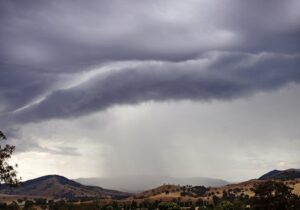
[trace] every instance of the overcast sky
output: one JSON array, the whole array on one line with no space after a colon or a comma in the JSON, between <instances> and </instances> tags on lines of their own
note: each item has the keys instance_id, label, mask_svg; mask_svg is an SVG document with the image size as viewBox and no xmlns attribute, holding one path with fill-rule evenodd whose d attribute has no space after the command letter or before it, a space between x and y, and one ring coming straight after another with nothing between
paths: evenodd
<instances>
[{"instance_id":1,"label":"overcast sky","mask_svg":"<svg viewBox=\"0 0 300 210\"><path fill-rule=\"evenodd\" d=\"M231 181L238 181L257 177L272 169L300 168L300 21L300 0L253 0L249 1L237 0L172 0L168 1L114 0L55 0L51 1L31 0L24 1L0 0L0 128L17 147L13 160L19 164L19 174L26 179L48 174L60 174L71 178L132 175L168 175L178 177L192 177L199 176L221 178Z\"/></svg>"}]
</instances>

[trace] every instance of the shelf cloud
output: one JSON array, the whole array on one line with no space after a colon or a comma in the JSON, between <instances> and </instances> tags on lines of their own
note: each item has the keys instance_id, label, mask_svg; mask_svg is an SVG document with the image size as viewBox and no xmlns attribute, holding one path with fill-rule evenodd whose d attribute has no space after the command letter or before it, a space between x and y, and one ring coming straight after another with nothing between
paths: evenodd
<instances>
[{"instance_id":1,"label":"shelf cloud","mask_svg":"<svg viewBox=\"0 0 300 210\"><path fill-rule=\"evenodd\" d=\"M48 95L41 101L28 107L16 112L12 115L17 121L26 122L45 120L55 118L64 118L81 116L98 111L104 110L114 105L129 104L136 104L141 102L150 101L201 100L229 100L250 95L254 93L262 91L275 90L290 83L298 83L300 80L299 68L300 64L300 55L292 55L265 53L255 54L219 52L215 52L198 59L181 62L161 62L153 61L137 63L135 67L128 68L125 66L120 69L102 73L74 87L61 90L57 90Z\"/></svg>"}]
</instances>

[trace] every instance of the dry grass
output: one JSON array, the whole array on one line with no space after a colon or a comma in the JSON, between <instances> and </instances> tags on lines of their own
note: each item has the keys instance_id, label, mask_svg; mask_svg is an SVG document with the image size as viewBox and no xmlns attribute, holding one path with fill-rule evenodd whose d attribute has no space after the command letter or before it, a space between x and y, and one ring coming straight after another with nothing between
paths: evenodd
<instances>
[{"instance_id":1,"label":"dry grass","mask_svg":"<svg viewBox=\"0 0 300 210\"><path fill-rule=\"evenodd\" d=\"M181 196L182 188L176 185L164 185L157 188L143 192L136 195L136 196L129 199L144 199L146 198L152 200L158 200L169 201L173 199L180 199L181 201L188 200L193 201L199 199L199 197L189 196ZM238 196L242 195L247 195L250 197L254 196L254 192L252 190L256 185L266 181L258 180L251 180L239 183L231 184L225 186L219 187L213 187L208 190L202 198L203 199L208 201L212 201L213 196L222 197L224 192L236 194L234 195ZM297 180L292 180L284 181L284 183L293 188L293 193L300 195L300 179L295 179Z\"/></svg>"},{"instance_id":2,"label":"dry grass","mask_svg":"<svg viewBox=\"0 0 300 210\"><path fill-rule=\"evenodd\" d=\"M18 195L14 195L0 194L0 203L10 203L19 199L23 200L27 199L31 200L29 199L43 198L47 199L51 199L51 197L39 196L34 196Z\"/></svg>"},{"instance_id":3,"label":"dry grass","mask_svg":"<svg viewBox=\"0 0 300 210\"><path fill-rule=\"evenodd\" d=\"M163 192L165 193L161 193L150 197L150 199L156 199L160 200L158 199L169 198L177 198L181 197L180 192L175 192L167 193Z\"/></svg>"},{"instance_id":4,"label":"dry grass","mask_svg":"<svg viewBox=\"0 0 300 210\"><path fill-rule=\"evenodd\" d=\"M250 189L254 188L255 185L265 181L257 180L250 180L248 181L235 184L230 184L222 187L218 187L210 188L210 190L205 194L209 201L210 200L211 200L214 194L215 195L219 197L222 197L224 191L229 192L229 191L234 192L235 189L239 189L241 191L233 193L236 195L240 195L243 193L244 195L248 195L250 197L254 196L254 192ZM292 180L284 181L284 183L292 188L293 188L293 191L292 192L297 195L300 196L300 179L294 179L296 180Z\"/></svg>"},{"instance_id":5,"label":"dry grass","mask_svg":"<svg viewBox=\"0 0 300 210\"><path fill-rule=\"evenodd\" d=\"M141 193L136 194L135 198L136 197L138 198L147 197L151 197L161 194L165 194L163 193L168 194L165 192L169 192L169 194L180 192L180 187L176 185L162 185L162 186L149 190L146 191Z\"/></svg>"},{"instance_id":6,"label":"dry grass","mask_svg":"<svg viewBox=\"0 0 300 210\"><path fill-rule=\"evenodd\" d=\"M200 198L195 195L188 196L190 195L183 196L181 195L182 189L180 186L174 185L162 185L160 187L146 191L142 193L137 194L134 196L118 202L124 203L128 203L130 204L132 200L136 200L138 203L143 201L144 199L148 199L153 201L158 200L167 201L171 201L177 199L183 202L188 201L196 202ZM227 186L209 188L209 189L201 199L203 199L209 202L212 201L213 196L223 197L223 192L232 193L238 196L244 194L250 197L254 196L252 189L255 185L265 181L257 180L249 180L249 181L233 184L225 185ZM34 198L36 196L24 196L8 195L0 194L0 202L10 203L18 199L24 199L24 197L30 198ZM284 183L293 188L293 193L300 196L300 179L295 179L297 180L292 180L284 181ZM110 203L111 199L106 200L104 199L100 201Z\"/></svg>"},{"instance_id":7,"label":"dry grass","mask_svg":"<svg viewBox=\"0 0 300 210\"><path fill-rule=\"evenodd\" d=\"M294 188L293 193L299 196L300 196L300 181L298 184L297 182L294 186Z\"/></svg>"}]
</instances>

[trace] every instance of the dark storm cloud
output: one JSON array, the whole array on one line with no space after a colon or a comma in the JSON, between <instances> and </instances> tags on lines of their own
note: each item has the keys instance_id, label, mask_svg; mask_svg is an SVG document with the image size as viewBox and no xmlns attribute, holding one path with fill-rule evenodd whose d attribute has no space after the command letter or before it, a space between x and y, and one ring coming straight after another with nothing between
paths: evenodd
<instances>
[{"instance_id":1,"label":"dark storm cloud","mask_svg":"<svg viewBox=\"0 0 300 210\"><path fill-rule=\"evenodd\" d=\"M292 82L296 83L300 82L300 74L299 70L300 60L300 55L269 54L269 53L256 54L234 53L223 52L223 53L216 52L199 59L182 62L144 62L134 68L125 68L101 74L75 87L68 89L55 91L41 102L21 111L15 113L15 117L17 121L27 122L32 120L37 121L54 118L59 118L74 117L105 109L114 105L123 104L133 104L150 100L159 101L188 99L193 100L232 99L265 90L273 90Z\"/></svg>"},{"instance_id":2,"label":"dark storm cloud","mask_svg":"<svg viewBox=\"0 0 300 210\"><path fill-rule=\"evenodd\" d=\"M10 0L1 0L1 58L13 62L19 62L28 64L63 65L70 65L94 62L97 63L108 60L152 59L157 60L182 60L190 58L208 50L234 50L270 51L299 51L299 32L300 28L299 1L295 0L281 1L277 0L261 1L256 0L249 2L233 0L228 0L221 3L216 1L187 1L183 2L177 1L168 2L164 1L140 1L134 0L125 2L121 1L96 0L88 1L43 1L31 0L22 2ZM71 69L57 68L61 71Z\"/></svg>"},{"instance_id":3,"label":"dark storm cloud","mask_svg":"<svg viewBox=\"0 0 300 210\"><path fill-rule=\"evenodd\" d=\"M2 64L0 63L1 72L0 83L0 97L2 108L0 106L0 115L2 111L13 111L21 107L35 99L45 93L49 87L51 87L57 78L56 76L49 74L41 73L37 70L34 70L31 68L19 66Z\"/></svg>"},{"instance_id":4,"label":"dark storm cloud","mask_svg":"<svg viewBox=\"0 0 300 210\"><path fill-rule=\"evenodd\" d=\"M218 99L230 99L250 94L258 91L277 88L289 83L299 81L299 70L300 28L299 1L293 0L281 1L277 0L261 1L257 0L249 1L227 0L222 2L209 0L195 1L142 1L134 0L125 2L120 0L62 1L48 1L30 0L26 1L0 0L0 101L0 115L5 119L13 117L18 121L26 122L65 117L79 116L107 108L113 105L136 103L151 100L161 101L183 99L199 100ZM99 75L91 80L70 89L65 89L65 85L57 85L61 80L62 74L74 75L79 72L87 72L94 66L116 61L135 61L140 63L137 68L130 68L125 65L119 70ZM13 114L13 111L30 104L42 97L46 97L43 101ZM206 53L215 51L219 53Z\"/></svg>"}]
</instances>

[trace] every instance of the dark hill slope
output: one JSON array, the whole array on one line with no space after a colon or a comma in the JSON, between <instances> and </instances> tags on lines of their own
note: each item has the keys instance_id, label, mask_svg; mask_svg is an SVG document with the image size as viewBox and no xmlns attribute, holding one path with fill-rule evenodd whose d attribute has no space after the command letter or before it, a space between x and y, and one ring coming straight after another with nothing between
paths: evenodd
<instances>
[{"instance_id":1,"label":"dark hill slope","mask_svg":"<svg viewBox=\"0 0 300 210\"><path fill-rule=\"evenodd\" d=\"M267 173L263 175L258 179L260 180L268 180L275 179L282 180L295 179L300 178L300 169L289 169L285 170L274 170Z\"/></svg>"},{"instance_id":2,"label":"dark hill slope","mask_svg":"<svg viewBox=\"0 0 300 210\"><path fill-rule=\"evenodd\" d=\"M83 185L76 182L68 179L62 176L54 175L45 176L23 182L20 187L16 188L11 188L6 185L0 185L0 193L5 194L17 195L34 196L39 196L57 198L65 198L86 197L98 197L117 198L126 197L130 195L130 194L112 190L105 189L100 187L88 186Z\"/></svg>"}]
</instances>

